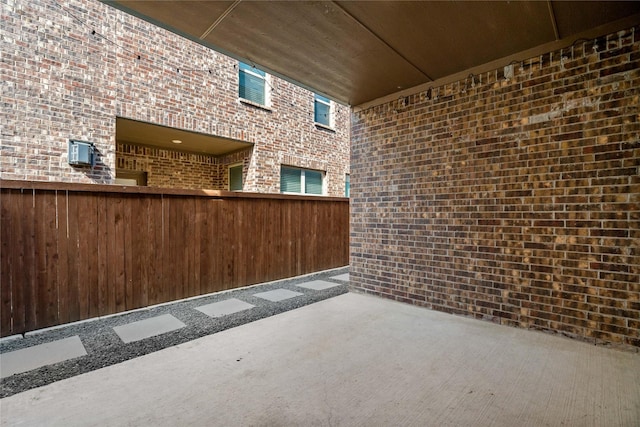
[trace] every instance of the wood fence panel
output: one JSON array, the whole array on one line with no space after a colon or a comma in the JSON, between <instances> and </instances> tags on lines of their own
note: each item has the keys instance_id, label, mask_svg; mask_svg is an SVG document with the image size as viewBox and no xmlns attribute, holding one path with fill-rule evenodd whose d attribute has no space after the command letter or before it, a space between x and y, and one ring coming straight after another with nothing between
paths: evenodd
<instances>
[{"instance_id":1,"label":"wood fence panel","mask_svg":"<svg viewBox=\"0 0 640 427\"><path fill-rule=\"evenodd\" d=\"M46 327L256 283L284 278L348 264L348 200L289 196L146 189L126 189L114 186L0 181L0 335L6 336Z\"/></svg>"}]
</instances>

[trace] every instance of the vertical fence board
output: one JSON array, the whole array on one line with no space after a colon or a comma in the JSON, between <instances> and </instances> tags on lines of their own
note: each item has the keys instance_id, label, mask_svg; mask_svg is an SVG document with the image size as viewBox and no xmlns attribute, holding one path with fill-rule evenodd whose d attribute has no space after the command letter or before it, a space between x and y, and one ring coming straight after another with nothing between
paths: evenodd
<instances>
[{"instance_id":1,"label":"vertical fence board","mask_svg":"<svg viewBox=\"0 0 640 427\"><path fill-rule=\"evenodd\" d=\"M64 227L68 230L67 245L67 257L66 261L67 267L67 273L69 281L67 289L67 308L70 321L76 321L80 319L80 285L78 264L79 260L78 252L79 248L78 219L78 202L82 195L77 193L70 192L66 192L65 197L65 203L67 206L67 216Z\"/></svg>"},{"instance_id":2,"label":"vertical fence board","mask_svg":"<svg viewBox=\"0 0 640 427\"><path fill-rule=\"evenodd\" d=\"M0 311L0 323L2 335L12 335L16 329L20 329L18 324L22 321L14 311L14 307L19 307L16 300L17 292L17 286L20 282L14 279L14 273L12 269L12 265L18 266L20 256L17 252L21 249L16 244L18 233L11 233L11 230L19 225L20 221L15 208L16 202L20 200L13 197L12 192L7 192L3 191L0 195L0 253L2 256L0 262L0 296L1 300Z\"/></svg>"},{"instance_id":3,"label":"vertical fence board","mask_svg":"<svg viewBox=\"0 0 640 427\"><path fill-rule=\"evenodd\" d=\"M118 312L126 310L126 289L125 256L125 233L126 233L124 221L125 201L126 199L122 197L112 197L110 202L114 208L112 221L114 222L113 236L109 237L115 240L114 252L112 261L114 266L114 274L113 281L115 289L115 311Z\"/></svg>"},{"instance_id":4,"label":"vertical fence board","mask_svg":"<svg viewBox=\"0 0 640 427\"><path fill-rule=\"evenodd\" d=\"M166 199L169 203L169 236L166 255L166 270L165 274L169 281L165 286L163 299L168 300L172 300L177 299L181 292L177 290L182 288L181 277L181 270L183 263L183 258L176 256L180 249L180 244L178 240L182 234L182 230L179 213L180 207L179 198L173 197Z\"/></svg>"},{"instance_id":5,"label":"vertical fence board","mask_svg":"<svg viewBox=\"0 0 640 427\"><path fill-rule=\"evenodd\" d=\"M56 228L57 239L56 260L58 287L58 303L57 307L59 323L67 323L71 321L68 304L69 304L68 293L69 284L68 259L68 245L67 228L66 226L68 217L66 191L55 191L57 215Z\"/></svg>"},{"instance_id":6,"label":"vertical fence board","mask_svg":"<svg viewBox=\"0 0 640 427\"><path fill-rule=\"evenodd\" d=\"M86 269L87 283L83 285L89 287L87 306L88 306L89 319L100 315L100 299L98 283L99 279L99 264L97 260L97 256L99 247L99 231L98 213L102 206L100 194L86 193L87 207L86 213L83 213L78 223L86 226L86 230L82 235L83 244L86 249L86 265L81 265L80 268Z\"/></svg>"},{"instance_id":7,"label":"vertical fence board","mask_svg":"<svg viewBox=\"0 0 640 427\"><path fill-rule=\"evenodd\" d=\"M148 282L148 273L149 257L146 249L151 241L149 234L148 223L145 219L149 217L148 207L149 205L149 197L144 197L136 198L132 197L131 220L131 248L132 274L131 278L132 292L132 298L131 309L143 307L146 305L145 299L146 289Z\"/></svg>"},{"instance_id":8,"label":"vertical fence board","mask_svg":"<svg viewBox=\"0 0 640 427\"><path fill-rule=\"evenodd\" d=\"M36 208L35 204L36 194L35 190L26 190L21 194L22 202L22 213L23 223L22 244L24 248L24 258L23 265L25 276L25 286L23 287L25 298L25 323L26 330L31 330L36 329L37 325L36 308L37 304L36 287L36 273L35 269L36 255L36 224L35 220L36 212Z\"/></svg>"},{"instance_id":9,"label":"vertical fence board","mask_svg":"<svg viewBox=\"0 0 640 427\"><path fill-rule=\"evenodd\" d=\"M221 291L232 288L234 265L235 248L234 233L235 228L234 207L232 201L228 200L224 200L221 209L219 221L225 225L219 228L219 235L222 237L219 239L221 256L223 261L223 272L220 283Z\"/></svg>"},{"instance_id":10,"label":"vertical fence board","mask_svg":"<svg viewBox=\"0 0 640 427\"><path fill-rule=\"evenodd\" d=\"M202 210L200 213L199 226L200 242L198 258L199 258L199 273L200 283L199 290L200 294L205 294L211 292L214 278L213 270L216 260L213 259L213 248L214 234L213 230L214 222L212 218L215 213L215 209L213 208L214 200L204 199L201 201Z\"/></svg>"},{"instance_id":11,"label":"vertical fence board","mask_svg":"<svg viewBox=\"0 0 640 427\"><path fill-rule=\"evenodd\" d=\"M96 260L97 272L97 297L98 311L100 316L111 314L109 301L110 290L109 274L110 266L110 246L113 242L109 241L109 226L110 218L108 214L108 209L109 197L102 194L97 197L96 201L97 205L96 214L98 225L96 232L97 246Z\"/></svg>"},{"instance_id":12,"label":"vertical fence board","mask_svg":"<svg viewBox=\"0 0 640 427\"><path fill-rule=\"evenodd\" d=\"M158 270L162 272L158 279L158 289L157 293L158 297L158 302L169 300L169 291L168 286L172 286L173 278L171 274L171 255L171 239L169 234L170 224L170 212L172 197L164 197L162 200L162 215L161 219L162 225L162 234L161 238L162 254L162 265L159 266Z\"/></svg>"},{"instance_id":13,"label":"vertical fence board","mask_svg":"<svg viewBox=\"0 0 640 427\"><path fill-rule=\"evenodd\" d=\"M194 251L195 245L199 238L195 231L195 216L196 212L195 203L195 199L191 198L182 198L181 201L183 208L181 212L183 227L183 231L181 237L184 266L182 270L182 275L183 291L181 295L190 296L195 296L194 285Z\"/></svg>"},{"instance_id":14,"label":"vertical fence board","mask_svg":"<svg viewBox=\"0 0 640 427\"><path fill-rule=\"evenodd\" d=\"M91 289L89 275L89 268L88 264L92 261L89 255L89 246L88 241L91 237L90 217L95 209L93 205L93 199L86 194L78 194L77 203L78 201L77 210L78 248L77 256L78 280L79 318L86 319L90 317L90 293Z\"/></svg>"},{"instance_id":15,"label":"vertical fence board","mask_svg":"<svg viewBox=\"0 0 640 427\"><path fill-rule=\"evenodd\" d=\"M247 236L253 231L249 228L247 233L242 232L245 228L245 222L244 213L241 205L242 204L235 200L232 203L234 208L233 239L235 243L233 280L230 287L234 288L237 287L239 282L244 284L247 268L252 268L252 266L248 264L245 251L247 244ZM246 266L246 268L240 268L240 266Z\"/></svg>"},{"instance_id":16,"label":"vertical fence board","mask_svg":"<svg viewBox=\"0 0 640 427\"><path fill-rule=\"evenodd\" d=\"M224 209L225 200L210 201L210 212L208 216L208 220L211 224L209 233L210 239L210 256L203 261L209 264L209 271L211 271L210 282L207 291L212 292L224 290L226 261L224 257L225 250L224 243L224 234L226 227L221 226L227 222L222 217Z\"/></svg>"},{"instance_id":17,"label":"vertical fence board","mask_svg":"<svg viewBox=\"0 0 640 427\"><path fill-rule=\"evenodd\" d=\"M37 307L37 318L36 322L39 328L46 327L57 324L57 301L58 297L56 265L56 251L57 245L55 231L56 212L55 205L55 194L51 192L43 192L36 199L36 206L38 210L37 221L38 242L36 247L37 253L37 296L38 300Z\"/></svg>"},{"instance_id":18,"label":"vertical fence board","mask_svg":"<svg viewBox=\"0 0 640 427\"><path fill-rule=\"evenodd\" d=\"M174 193L134 193L108 186L86 186L78 190L69 184L41 183L27 189L1 187L0 261L2 288L0 295L0 331L3 336L221 290L308 273L315 270L348 265L348 203L344 200L328 200L294 197L214 196Z\"/></svg>"},{"instance_id":19,"label":"vertical fence board","mask_svg":"<svg viewBox=\"0 0 640 427\"><path fill-rule=\"evenodd\" d=\"M192 252L193 261L191 273L191 278L189 282L191 289L191 293L193 296L202 294L201 287L200 265L201 255L201 247L203 239L202 231L202 224L204 217L204 209L203 205L205 201L204 199L193 199L194 206L194 210L193 231L194 229Z\"/></svg>"},{"instance_id":20,"label":"vertical fence board","mask_svg":"<svg viewBox=\"0 0 640 427\"><path fill-rule=\"evenodd\" d=\"M134 230L132 223L132 211L137 204L137 199L129 196L125 198L125 202L123 205L123 218L122 222L124 235L123 238L123 246L122 250L124 262L124 300L123 305L125 310L129 310L135 308L134 294L133 273L134 269L133 244L132 236L135 231L137 235L140 231L137 229Z\"/></svg>"},{"instance_id":21,"label":"vertical fence board","mask_svg":"<svg viewBox=\"0 0 640 427\"><path fill-rule=\"evenodd\" d=\"M152 247L149 248L150 274L149 282L147 292L149 305L157 304L160 300L159 291L162 281L162 276L163 272L162 268L164 247L163 249L163 229L164 231L163 217L164 213L163 196L155 197L151 200L151 210L149 218L149 225L151 228L151 237Z\"/></svg>"},{"instance_id":22,"label":"vertical fence board","mask_svg":"<svg viewBox=\"0 0 640 427\"><path fill-rule=\"evenodd\" d=\"M118 243L115 235L116 223L115 219L116 213L116 205L111 200L112 196L110 194L106 199L106 219L105 230L106 228L105 238L108 243L106 256L108 261L107 276L107 281L108 285L106 289L107 293L107 299L106 312L116 312L116 292L117 278L116 274L117 262L117 249Z\"/></svg>"}]
</instances>

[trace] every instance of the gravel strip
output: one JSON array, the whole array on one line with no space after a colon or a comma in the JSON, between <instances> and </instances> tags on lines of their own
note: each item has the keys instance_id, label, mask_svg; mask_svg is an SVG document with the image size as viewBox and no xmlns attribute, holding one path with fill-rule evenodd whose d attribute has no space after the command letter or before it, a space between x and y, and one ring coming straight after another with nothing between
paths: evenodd
<instances>
[{"instance_id":1,"label":"gravel strip","mask_svg":"<svg viewBox=\"0 0 640 427\"><path fill-rule=\"evenodd\" d=\"M5 378L0 381L0 399L28 390L118 363L231 328L327 299L348 292L347 283L330 278L348 272L348 267L345 267L228 291L131 312L88 322L83 322L28 335L23 338L4 341L0 343L0 354L78 335L87 351L87 355ZM169 313L186 324L185 328L138 341L124 344L112 328L118 326L160 315ZM225 300L231 298L236 298L254 305L254 308L218 318L212 318L194 309L199 306ZM304 294L297 297L277 302L272 302L252 296L254 294L280 288L292 290ZM340 283L340 286L318 291L302 288L295 285L314 280L323 280Z\"/></svg>"}]
</instances>

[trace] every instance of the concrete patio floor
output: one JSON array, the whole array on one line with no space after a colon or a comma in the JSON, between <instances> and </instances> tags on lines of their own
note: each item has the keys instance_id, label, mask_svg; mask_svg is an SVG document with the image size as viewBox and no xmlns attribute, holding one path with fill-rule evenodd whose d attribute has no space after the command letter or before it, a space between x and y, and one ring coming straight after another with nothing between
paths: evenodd
<instances>
[{"instance_id":1,"label":"concrete patio floor","mask_svg":"<svg viewBox=\"0 0 640 427\"><path fill-rule=\"evenodd\" d=\"M0 414L2 426L181 425L232 426L400 426L640 426L640 354L608 349L560 337L453 316L361 294L348 293L111 366L1 399Z\"/></svg>"}]
</instances>

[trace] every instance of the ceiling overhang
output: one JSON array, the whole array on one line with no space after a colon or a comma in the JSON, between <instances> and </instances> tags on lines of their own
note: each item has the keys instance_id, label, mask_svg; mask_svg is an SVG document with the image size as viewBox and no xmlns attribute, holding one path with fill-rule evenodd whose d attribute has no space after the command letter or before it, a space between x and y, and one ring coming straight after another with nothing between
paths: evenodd
<instances>
[{"instance_id":1,"label":"ceiling overhang","mask_svg":"<svg viewBox=\"0 0 640 427\"><path fill-rule=\"evenodd\" d=\"M569 46L582 37L597 37L640 24L640 2L626 1L356 1L247 1L103 0L104 2L197 42L344 103L356 106L417 86L438 82L502 60L527 59L523 54L555 46Z\"/></svg>"},{"instance_id":2,"label":"ceiling overhang","mask_svg":"<svg viewBox=\"0 0 640 427\"><path fill-rule=\"evenodd\" d=\"M225 138L189 131L118 117L116 121L116 141L122 143L173 150L217 156L221 156L251 147L252 143Z\"/></svg>"}]
</instances>

